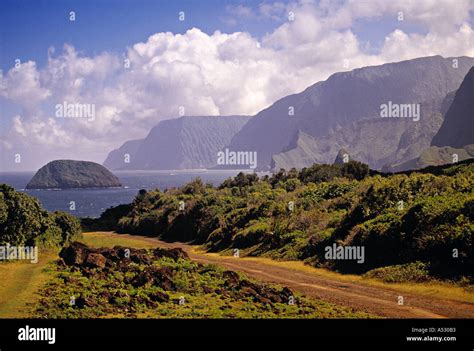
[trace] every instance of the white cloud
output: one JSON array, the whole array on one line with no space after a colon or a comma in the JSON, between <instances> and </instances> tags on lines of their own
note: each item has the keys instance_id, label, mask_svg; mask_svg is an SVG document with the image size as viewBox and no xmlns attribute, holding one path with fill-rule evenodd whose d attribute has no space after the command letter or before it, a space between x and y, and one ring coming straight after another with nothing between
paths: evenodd
<instances>
[{"instance_id":1,"label":"white cloud","mask_svg":"<svg viewBox=\"0 0 474 351\"><path fill-rule=\"evenodd\" d=\"M474 55L474 31L468 23L472 1L400 0L396 1L374 0L370 2L349 0L342 3L326 0L318 2L302 0L296 3L284 4L280 2L260 4L254 9L241 6L236 13L241 17L258 16L282 21L276 29L259 40L244 32L207 34L196 28L190 29L185 34L158 33L128 48L124 58L105 53L92 57L84 57L68 44L58 56L50 49L47 66L39 69L31 60L9 70L4 76L0 71L0 95L20 106L23 112L12 119L11 127L3 137L2 144L35 156L30 158L35 168L53 157L86 158L101 162L109 151L126 140L143 136L162 119L177 117L180 106L184 106L186 115L205 115L254 114L283 96L300 91L335 72L381 63L437 54L447 56ZM414 23L424 28L424 34L411 33L401 24L399 29L387 34L379 53L368 54L351 28L357 21L376 18L393 18L399 11L403 11L406 23ZM54 119L54 106L65 101L72 103L95 104L96 117L93 122L86 119ZM288 11L295 12L295 21L287 21ZM124 67L124 59L130 60L130 68Z\"/></svg>"},{"instance_id":2,"label":"white cloud","mask_svg":"<svg viewBox=\"0 0 474 351\"><path fill-rule=\"evenodd\" d=\"M435 33L429 33L426 35L412 34L408 34L400 30L396 30L386 37L381 53L384 60L389 61L408 59L422 56L441 55L446 57L463 56L467 56L474 57L474 30L465 22L458 31L446 36Z\"/></svg>"},{"instance_id":3,"label":"white cloud","mask_svg":"<svg viewBox=\"0 0 474 351\"><path fill-rule=\"evenodd\" d=\"M38 104L52 94L51 92L40 83L40 75L37 69L36 62L28 61L9 70L6 76L0 75L0 96L10 100L22 106L25 111L25 115L29 116L38 108Z\"/></svg>"},{"instance_id":4,"label":"white cloud","mask_svg":"<svg viewBox=\"0 0 474 351\"><path fill-rule=\"evenodd\" d=\"M393 1L377 0L366 1L350 0L347 7L352 14L353 18L390 17L395 20L402 11L404 21L420 24L428 28L429 32L447 33L453 31L458 26L469 20L470 15L469 11L474 9L474 2L471 0L404 0Z\"/></svg>"}]
</instances>

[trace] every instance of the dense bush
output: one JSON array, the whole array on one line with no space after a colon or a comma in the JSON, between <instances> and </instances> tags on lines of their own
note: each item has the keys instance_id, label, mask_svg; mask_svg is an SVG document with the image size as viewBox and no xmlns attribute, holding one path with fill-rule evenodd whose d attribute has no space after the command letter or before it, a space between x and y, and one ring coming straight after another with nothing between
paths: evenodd
<instances>
[{"instance_id":1,"label":"dense bush","mask_svg":"<svg viewBox=\"0 0 474 351\"><path fill-rule=\"evenodd\" d=\"M427 264L422 262L414 262L410 263L401 265L397 265L379 268L370 271L365 274L364 273L364 277L371 278L376 278L388 283L418 282L423 282L427 281L431 279L429 272L429 268Z\"/></svg>"},{"instance_id":2,"label":"dense bush","mask_svg":"<svg viewBox=\"0 0 474 351\"><path fill-rule=\"evenodd\" d=\"M368 176L370 169L367 165L357 161L350 161L341 165L337 164L330 165L326 164L316 164L308 168L304 168L299 174L298 177L303 183L307 183L311 182L316 183L330 181L338 177L345 177L351 179L361 180Z\"/></svg>"},{"instance_id":3,"label":"dense bush","mask_svg":"<svg viewBox=\"0 0 474 351\"><path fill-rule=\"evenodd\" d=\"M197 180L179 189L172 189L164 192L154 191L139 194L126 214L117 221L119 231L159 236L168 240L184 240L204 244L212 251L229 251L237 247L245 255L261 255L287 259L301 259L313 264L341 271L363 273L380 267L409 264L418 261L425 262L431 274L451 278L473 275L474 269L474 230L472 222L474 214L474 162L468 162L439 170L390 175L377 174L358 162L351 162L341 165L316 165L300 170L280 171L269 177L260 178L253 174L241 173L234 178L226 180L219 188L204 185ZM363 263L347 260L327 260L324 255L324 250L335 243L340 246L364 246L366 256Z\"/></svg>"},{"instance_id":4,"label":"dense bush","mask_svg":"<svg viewBox=\"0 0 474 351\"><path fill-rule=\"evenodd\" d=\"M53 215L55 223L61 231L61 238L60 245L62 246L70 242L77 240L81 232L81 228L80 223L75 217L68 213L60 211L55 211Z\"/></svg>"},{"instance_id":5,"label":"dense bush","mask_svg":"<svg viewBox=\"0 0 474 351\"><path fill-rule=\"evenodd\" d=\"M8 243L13 246L28 245L53 246L60 246L76 238L80 233L80 228L79 221L72 216L62 212L50 213L43 209L36 199L23 193L16 191L8 185L2 184L0 187L0 245L4 245Z\"/></svg>"},{"instance_id":6,"label":"dense bush","mask_svg":"<svg viewBox=\"0 0 474 351\"><path fill-rule=\"evenodd\" d=\"M236 177L227 179L220 185L219 189L228 188L239 187L239 188L252 185L256 182L258 181L258 177L255 173L249 174L245 174L241 171Z\"/></svg>"},{"instance_id":7,"label":"dense bush","mask_svg":"<svg viewBox=\"0 0 474 351\"><path fill-rule=\"evenodd\" d=\"M99 218L81 218L81 226L84 231L93 231L100 230L113 231L118 229L118 224L120 219L128 215L131 209L131 204L124 204L109 208L104 211ZM146 192L141 189L137 197L142 199Z\"/></svg>"}]
</instances>

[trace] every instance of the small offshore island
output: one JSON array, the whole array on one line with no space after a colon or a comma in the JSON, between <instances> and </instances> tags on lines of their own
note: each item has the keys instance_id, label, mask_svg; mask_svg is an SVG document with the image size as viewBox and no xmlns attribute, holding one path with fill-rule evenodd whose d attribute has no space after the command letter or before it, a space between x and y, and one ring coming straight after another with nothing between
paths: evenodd
<instances>
[{"instance_id":1,"label":"small offshore island","mask_svg":"<svg viewBox=\"0 0 474 351\"><path fill-rule=\"evenodd\" d=\"M97 188L118 187L122 186L118 178L102 165L88 161L64 160L55 160L40 168L27 185L25 189L61 189L84 188Z\"/></svg>"}]
</instances>

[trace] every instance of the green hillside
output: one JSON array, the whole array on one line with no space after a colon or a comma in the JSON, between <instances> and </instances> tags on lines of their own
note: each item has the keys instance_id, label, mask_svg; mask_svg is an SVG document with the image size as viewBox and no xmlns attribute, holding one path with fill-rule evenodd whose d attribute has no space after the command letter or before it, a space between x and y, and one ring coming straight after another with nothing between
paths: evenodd
<instances>
[{"instance_id":1,"label":"green hillside","mask_svg":"<svg viewBox=\"0 0 474 351\"><path fill-rule=\"evenodd\" d=\"M364 273L376 268L421 262L422 265L409 266L421 269L420 274L452 279L471 279L474 268L473 250L474 228L472 221L474 214L473 161L466 161L452 166L434 167L424 171L390 175L370 173L367 166L356 162L339 165L317 165L301 170L281 171L270 177L259 178L255 175L240 175L226 181L218 188L203 184L199 179L178 189L170 189L164 192L156 190L147 192L143 191L137 196L126 215L115 218L115 228L120 231L204 244L208 250L230 253L239 248L241 255L255 255L283 259L303 260L310 264L343 272ZM325 251L334 244L344 247L358 246L365 248L364 261L326 259ZM110 227L110 211L107 222Z\"/></svg>"}]
</instances>

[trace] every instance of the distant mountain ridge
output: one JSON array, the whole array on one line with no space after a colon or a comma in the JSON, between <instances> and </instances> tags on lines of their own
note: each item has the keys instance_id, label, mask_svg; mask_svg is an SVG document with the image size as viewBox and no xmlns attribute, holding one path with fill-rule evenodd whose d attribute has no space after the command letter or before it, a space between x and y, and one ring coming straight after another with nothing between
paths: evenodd
<instances>
[{"instance_id":1,"label":"distant mountain ridge","mask_svg":"<svg viewBox=\"0 0 474 351\"><path fill-rule=\"evenodd\" d=\"M452 104L446 114L446 117L441 127L438 132L434 137L431 144L433 146L450 146L460 148L466 145L474 144L474 67L472 67L464 79L458 91L457 91Z\"/></svg>"},{"instance_id":2,"label":"distant mountain ridge","mask_svg":"<svg viewBox=\"0 0 474 351\"><path fill-rule=\"evenodd\" d=\"M431 140L443 121L443 110L449 102L451 95L446 98L436 100L421 104L421 117L419 122L408 119L386 118L371 118L358 120L344 127L339 127L322 137L314 137L301 131L297 133L293 141L283 152L273 156L271 165L272 169L286 168L284 169L308 167L315 163L332 163L341 149L345 149L351 159L369 164L374 169L381 169L387 164L406 162L418 156L419 152L430 145Z\"/></svg>"},{"instance_id":3,"label":"distant mountain ridge","mask_svg":"<svg viewBox=\"0 0 474 351\"><path fill-rule=\"evenodd\" d=\"M217 153L229 143L231 139L250 118L249 116L185 116L174 119L163 120L150 131L146 138L126 142L120 148L110 152L104 163L108 168L118 170L154 170L210 168L217 165Z\"/></svg>"},{"instance_id":4,"label":"distant mountain ridge","mask_svg":"<svg viewBox=\"0 0 474 351\"><path fill-rule=\"evenodd\" d=\"M444 58L440 56L433 56L377 66L366 67L347 72L335 73L325 81L314 84L301 93L284 97L252 118L233 138L229 146L230 150L248 150L257 151L260 169L271 169L272 157L288 150L288 145L294 142L295 135L300 131L316 139L326 137L335 131L350 128L352 124L364 119L380 118L380 106L390 101L401 104L421 103L444 99L449 93L458 89L465 75L474 64L474 58L464 57L457 58L457 67L454 63L454 58ZM380 167L381 160L368 160L371 167L375 168ZM326 162L334 160L335 153L324 158ZM390 124L396 125L397 121L391 121ZM400 118L400 124L406 124Z\"/></svg>"},{"instance_id":5,"label":"distant mountain ridge","mask_svg":"<svg viewBox=\"0 0 474 351\"><path fill-rule=\"evenodd\" d=\"M110 169L119 169L123 167L125 163L131 156L136 154L137 151L144 139L137 139L135 140L126 141L124 144L117 149L111 151L108 155L106 159L103 164L106 167Z\"/></svg>"},{"instance_id":6,"label":"distant mountain ridge","mask_svg":"<svg viewBox=\"0 0 474 351\"><path fill-rule=\"evenodd\" d=\"M431 166L438 166L460 162L474 157L474 143L460 148L456 148L448 146L442 147L432 146L423 150L420 156L401 164L395 165L383 171L398 172L422 169Z\"/></svg>"},{"instance_id":7,"label":"distant mountain ridge","mask_svg":"<svg viewBox=\"0 0 474 351\"><path fill-rule=\"evenodd\" d=\"M346 149L351 159L367 163L371 168L387 170L397 168L420 156L424 149L428 148L443 123L444 118L464 78L474 65L474 58L467 57L447 58L433 56L376 66L364 67L348 72L335 73L326 80L312 85L299 94L290 95L279 100L253 117L244 116L210 117L203 116L178 118L160 122L145 139L129 141L109 154L104 164L111 169L133 169L137 170L211 168L216 166L216 153L224 149L231 151L256 153L258 161L257 170L301 168L317 163L333 163L340 149ZM413 118L382 118L380 106L392 104L397 105L412 105L420 108L420 120ZM469 133L469 127L463 131Z\"/></svg>"},{"instance_id":8,"label":"distant mountain ridge","mask_svg":"<svg viewBox=\"0 0 474 351\"><path fill-rule=\"evenodd\" d=\"M420 169L428 166L432 166L458 162L474 157L474 67L469 70L460 87L454 94L450 94L449 98L452 102L447 110L444 120L440 128L431 141L431 146L426 146L416 157L397 164L393 164L385 169L387 171L402 171L410 169Z\"/></svg>"}]
</instances>

